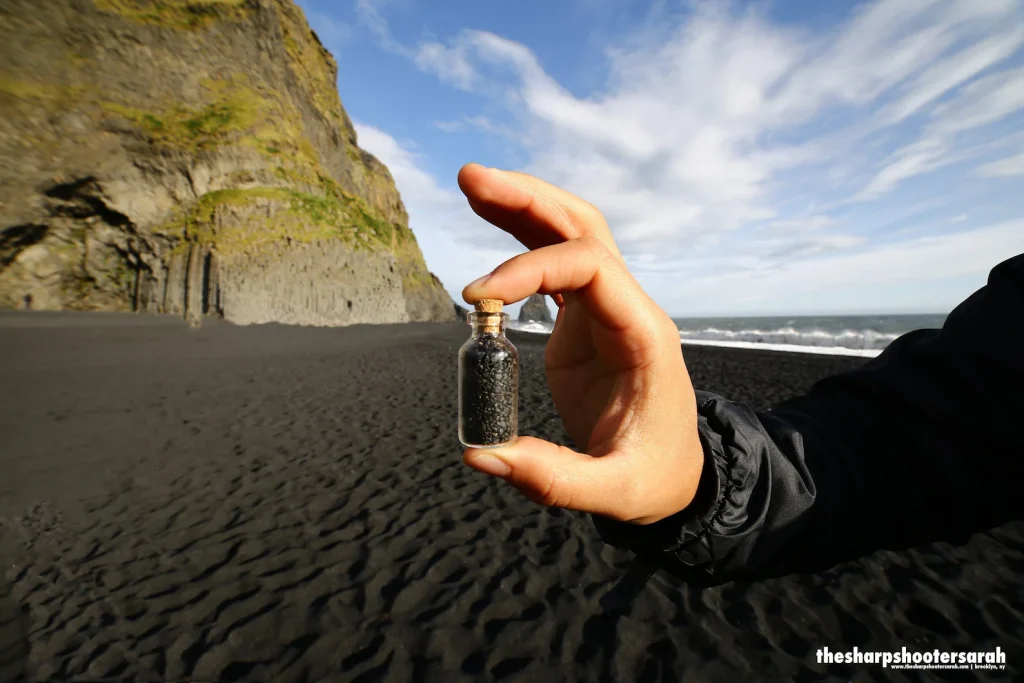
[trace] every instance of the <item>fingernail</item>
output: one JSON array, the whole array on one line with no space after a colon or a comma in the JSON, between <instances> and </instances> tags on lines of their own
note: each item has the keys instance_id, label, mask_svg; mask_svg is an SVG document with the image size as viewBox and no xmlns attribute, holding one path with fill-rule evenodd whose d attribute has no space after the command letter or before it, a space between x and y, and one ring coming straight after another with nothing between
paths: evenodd
<instances>
[{"instance_id":1,"label":"fingernail","mask_svg":"<svg viewBox=\"0 0 1024 683\"><path fill-rule=\"evenodd\" d=\"M467 284L467 288L481 286L485 283L492 277L493 273L489 273L475 280L468 285Z\"/></svg>"},{"instance_id":2,"label":"fingernail","mask_svg":"<svg viewBox=\"0 0 1024 683\"><path fill-rule=\"evenodd\" d=\"M490 454L482 454L470 460L468 464L473 468L490 475L501 477L507 476L511 471L510 467L502 460Z\"/></svg>"}]
</instances>

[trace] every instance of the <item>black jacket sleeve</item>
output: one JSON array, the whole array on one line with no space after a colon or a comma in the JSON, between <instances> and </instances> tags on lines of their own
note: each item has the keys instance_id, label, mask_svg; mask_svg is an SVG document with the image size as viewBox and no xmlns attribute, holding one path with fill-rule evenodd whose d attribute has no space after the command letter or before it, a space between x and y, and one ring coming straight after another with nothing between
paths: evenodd
<instances>
[{"instance_id":1,"label":"black jacket sleeve","mask_svg":"<svg viewBox=\"0 0 1024 683\"><path fill-rule=\"evenodd\" d=\"M1024 253L994 267L986 284L948 315L942 330L918 330L901 336L862 368L822 379L808 392L764 413L706 392L697 392L699 434L706 459L697 495L688 509L652 525L637 526L594 517L605 541L629 549L686 580L709 585L735 579L754 579L821 570L880 548L899 549L934 540L965 541L971 534L1024 516Z\"/></svg>"}]
</instances>

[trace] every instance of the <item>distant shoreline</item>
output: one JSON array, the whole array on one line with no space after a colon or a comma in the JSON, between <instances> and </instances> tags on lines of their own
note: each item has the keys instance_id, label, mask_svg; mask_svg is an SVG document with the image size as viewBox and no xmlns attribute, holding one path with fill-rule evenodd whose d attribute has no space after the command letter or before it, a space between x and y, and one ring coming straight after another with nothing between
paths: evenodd
<instances>
[{"instance_id":1,"label":"distant shoreline","mask_svg":"<svg viewBox=\"0 0 1024 683\"><path fill-rule=\"evenodd\" d=\"M181 316L173 315L144 314L125 312L68 311L11 311L0 311L0 328L47 327L59 328L98 325L105 326L188 327ZM761 351L773 353L793 353L823 356L835 356L869 358L877 357L882 349L850 349L841 347L809 346L738 341L681 339L682 346L712 347L745 351ZM541 329L518 329L513 327L508 330L508 334L523 342L542 342L551 332ZM233 325L215 316L204 317L203 325ZM389 323L393 325L405 325L412 324L433 325L464 324L455 322L451 323ZM278 324L284 327L292 327L300 329L306 326ZM259 326L237 326L242 328ZM327 327L315 329L335 329Z\"/></svg>"},{"instance_id":2,"label":"distant shoreline","mask_svg":"<svg viewBox=\"0 0 1024 683\"><path fill-rule=\"evenodd\" d=\"M762 351L773 353L795 353L822 356L837 356L859 358L873 358L879 356L883 349L853 349L841 347L818 346L737 341L693 339L681 337L680 341L683 346L713 347L740 350ZM545 338L550 334L549 330L536 328L510 329L509 334L523 335L524 339L531 337Z\"/></svg>"}]
</instances>

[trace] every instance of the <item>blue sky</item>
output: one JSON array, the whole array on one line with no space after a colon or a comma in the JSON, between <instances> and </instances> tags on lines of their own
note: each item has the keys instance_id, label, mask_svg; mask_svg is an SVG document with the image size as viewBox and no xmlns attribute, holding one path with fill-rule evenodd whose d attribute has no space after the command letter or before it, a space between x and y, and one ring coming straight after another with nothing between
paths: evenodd
<instances>
[{"instance_id":1,"label":"blue sky","mask_svg":"<svg viewBox=\"0 0 1024 683\"><path fill-rule=\"evenodd\" d=\"M982 284L992 265L1024 250L1024 6L1022 0L879 0L863 3L810 1L748 3L606 0L488 2L453 0L301 0L311 25L338 60L341 101L356 124L360 144L391 168L427 262L457 302L463 285L523 250L517 241L473 215L455 184L458 169L468 161L531 173L586 198L604 212L630 268L643 287L672 316L946 312Z\"/></svg>"}]
</instances>

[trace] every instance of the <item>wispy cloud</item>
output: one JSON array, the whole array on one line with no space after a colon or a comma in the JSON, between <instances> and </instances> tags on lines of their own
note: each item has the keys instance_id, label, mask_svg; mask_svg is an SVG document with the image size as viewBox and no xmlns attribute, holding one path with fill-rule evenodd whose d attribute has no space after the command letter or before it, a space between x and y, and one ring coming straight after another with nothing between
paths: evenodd
<instances>
[{"instance_id":1,"label":"wispy cloud","mask_svg":"<svg viewBox=\"0 0 1024 683\"><path fill-rule=\"evenodd\" d=\"M700 308L692 303L710 291L727 300L741 301L752 310L770 305L776 301L822 290L854 293L868 286L889 286L900 283L916 283L922 288L935 281L959 276L984 274L995 264L1013 253L1024 252L1024 220L1014 220L954 234L920 237L899 243L812 259L787 261L771 269L757 268L740 269L696 278L685 278L669 270L670 285L663 288L672 295L662 297L662 305L679 310ZM942 303L951 306L959 302L952 300Z\"/></svg>"},{"instance_id":2,"label":"wispy cloud","mask_svg":"<svg viewBox=\"0 0 1024 683\"><path fill-rule=\"evenodd\" d=\"M960 160L965 150L957 148L955 136L998 121L1024 108L1024 67L995 73L967 85L954 98L937 106L933 111L919 138L896 152L856 199L871 199L891 191L898 183L913 176L928 172Z\"/></svg>"},{"instance_id":3,"label":"wispy cloud","mask_svg":"<svg viewBox=\"0 0 1024 683\"><path fill-rule=\"evenodd\" d=\"M952 162L949 145L941 136L929 135L913 142L898 150L887 159L884 166L874 177L863 190L853 197L851 201L863 201L877 198L891 191L901 182L911 177L935 170Z\"/></svg>"},{"instance_id":4,"label":"wispy cloud","mask_svg":"<svg viewBox=\"0 0 1024 683\"><path fill-rule=\"evenodd\" d=\"M458 294L462 286L478 276L484 274L520 250L520 245L508 234L495 230L478 219L470 218L466 201L461 192L442 186L423 166L424 160L389 134L365 123L354 121L359 144L387 166L394 178L410 217L410 226L414 231L428 264L448 288L454 300L462 301Z\"/></svg>"},{"instance_id":5,"label":"wispy cloud","mask_svg":"<svg viewBox=\"0 0 1024 683\"><path fill-rule=\"evenodd\" d=\"M434 122L434 126L440 130L451 133L465 130L471 128L499 135L505 138L521 143L525 143L524 133L509 126L498 124L486 116L478 115L476 116L466 116L459 120Z\"/></svg>"},{"instance_id":6,"label":"wispy cloud","mask_svg":"<svg viewBox=\"0 0 1024 683\"><path fill-rule=\"evenodd\" d=\"M463 50L448 48L439 43L425 43L420 45L415 54L414 61L418 67L437 76L444 82L452 84L468 91L474 84L477 74Z\"/></svg>"},{"instance_id":7,"label":"wispy cloud","mask_svg":"<svg viewBox=\"0 0 1024 683\"><path fill-rule=\"evenodd\" d=\"M1024 67L991 74L964 87L960 96L945 103L936 108L931 126L938 133L953 134L976 128L999 120L1013 113L1020 111L1024 105Z\"/></svg>"},{"instance_id":8,"label":"wispy cloud","mask_svg":"<svg viewBox=\"0 0 1024 683\"><path fill-rule=\"evenodd\" d=\"M1016 155L982 165L978 167L977 173L984 177L996 177L1024 175L1024 153Z\"/></svg>"},{"instance_id":9,"label":"wispy cloud","mask_svg":"<svg viewBox=\"0 0 1024 683\"><path fill-rule=\"evenodd\" d=\"M453 120L449 121L435 121L433 125L440 130L449 133L451 133L463 130L467 127L465 121L461 120Z\"/></svg>"},{"instance_id":10,"label":"wispy cloud","mask_svg":"<svg viewBox=\"0 0 1024 683\"><path fill-rule=\"evenodd\" d=\"M392 37L388 24L382 13L391 0L355 0L355 9L360 23L364 26L385 46L391 48L402 48Z\"/></svg>"},{"instance_id":11,"label":"wispy cloud","mask_svg":"<svg viewBox=\"0 0 1024 683\"><path fill-rule=\"evenodd\" d=\"M882 113L888 124L897 123L914 114L946 93L969 80L990 67L1012 56L1024 43L1024 28L1011 25L1010 30L969 46L930 66L900 98L884 108Z\"/></svg>"},{"instance_id":12,"label":"wispy cloud","mask_svg":"<svg viewBox=\"0 0 1024 683\"><path fill-rule=\"evenodd\" d=\"M821 41L770 23L756 12L734 17L720 8L699 10L665 42L610 53L610 91L587 99L575 98L545 73L534 54L524 46L491 33L466 30L446 46L438 43L421 46L417 63L452 84L468 89L481 81L496 82L495 66L511 71L515 79L504 83L522 109L522 121L536 143L528 170L592 198L605 210L626 248L646 249L672 235L683 249L701 232L733 229L778 216L774 193L783 171L812 162L830 163L828 156L797 155L799 149L764 141L772 134L790 133L841 106L875 106L886 125L898 123L1014 53L1024 38L1019 26L986 39L985 32L1015 16L1020 8L1010 1L913 4L891 0L870 4ZM919 138L891 154L854 198L861 200L879 198L907 179L957 161L955 134L993 122L1020 108L1018 71L994 73L965 87L958 96L933 108ZM881 102L880 96L898 86L901 97L894 102Z\"/></svg>"},{"instance_id":13,"label":"wispy cloud","mask_svg":"<svg viewBox=\"0 0 1024 683\"><path fill-rule=\"evenodd\" d=\"M455 136L473 128L500 134L519 144L528 161L519 167L592 201L605 213L629 263L641 272L708 284L746 283L776 293L813 275L829 286L847 285L879 271L872 259L892 267L913 248L947 256L958 237L945 235L934 245L911 228L896 226L884 250L873 249L876 230L893 223L893 216L922 211L920 197L899 203L891 199L910 181L989 153L1006 142L1000 124L1024 111L1024 71L1018 63L1024 40L1024 7L1016 0L878 0L860 5L846 20L817 33L774 22L760 9L738 11L726 4L698 4L674 23L663 21L607 50L605 87L586 96L577 95L553 78L530 47L492 32L466 29L447 39L400 46L389 33L379 0L356 0L363 21L387 49L405 55L419 70L454 88L483 96L489 116L472 112L435 126ZM395 174L419 231L433 221L445 221L446 240L494 253L513 248L500 230L482 230L457 195L439 202L449 184L434 182L400 146L383 154L410 169ZM1020 155L978 166L976 177L1017 175L1024 163ZM1009 249L1007 240L968 263L978 269ZM964 239L1005 237L1007 223ZM936 255L931 266L947 264Z\"/></svg>"}]
</instances>

